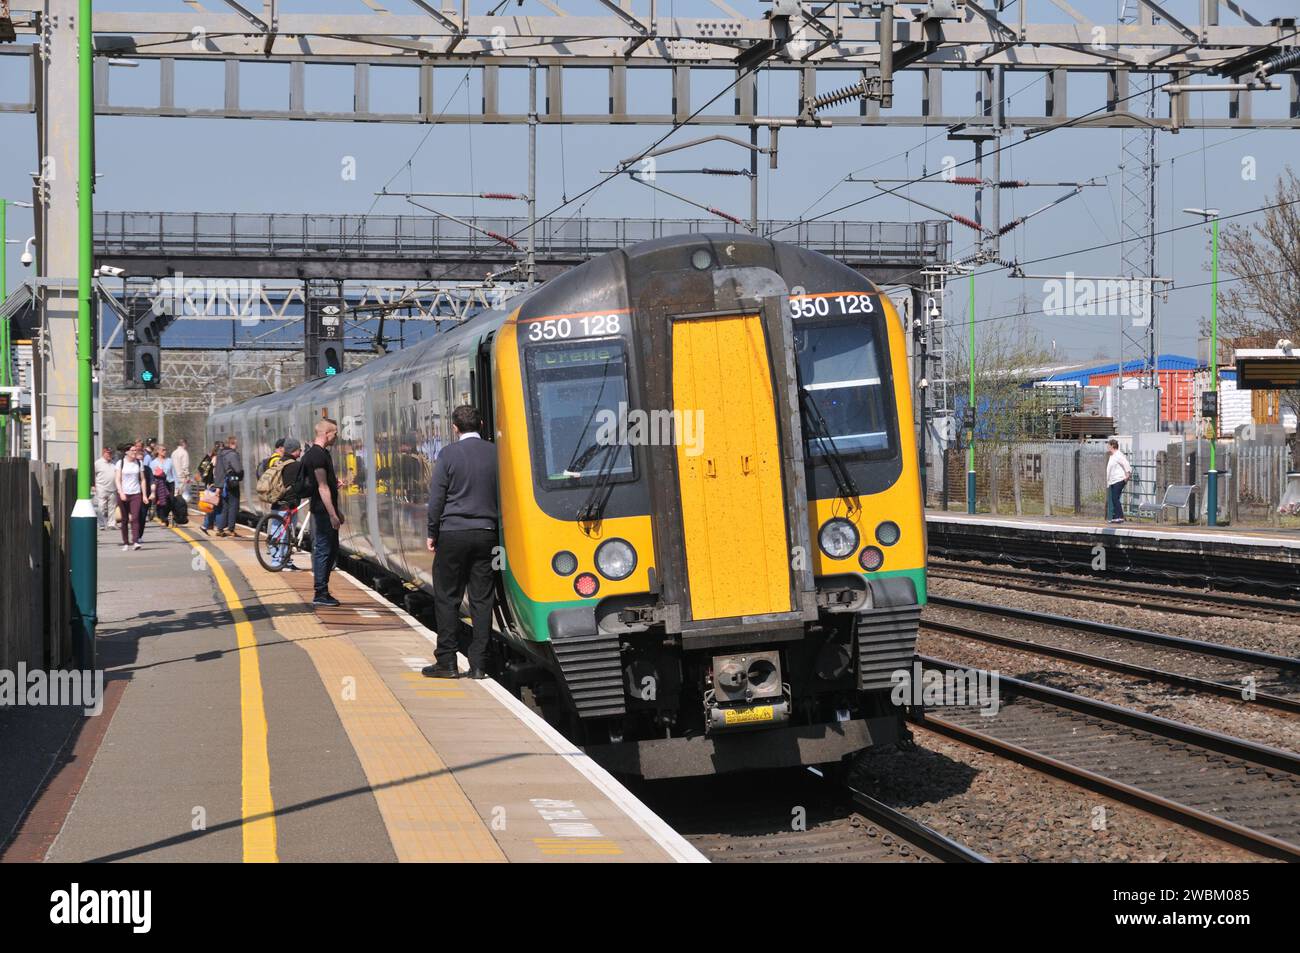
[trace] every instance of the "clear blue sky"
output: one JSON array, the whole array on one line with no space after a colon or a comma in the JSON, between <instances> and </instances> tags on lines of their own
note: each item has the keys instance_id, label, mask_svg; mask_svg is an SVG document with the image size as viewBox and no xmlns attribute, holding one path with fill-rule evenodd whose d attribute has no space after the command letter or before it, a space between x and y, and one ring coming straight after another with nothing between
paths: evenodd
<instances>
[{"instance_id":1,"label":"clear blue sky","mask_svg":"<svg viewBox=\"0 0 1300 953\"><path fill-rule=\"evenodd\" d=\"M400 172L393 188L523 191L527 185L525 128L437 126L418 150L428 128L412 124L290 123L259 121L103 118L97 122L98 210L366 212L375 192ZM872 194L872 186L841 182L849 174L902 178L936 170L946 155L969 159L970 145L947 142L943 129L839 129L782 131L779 170L761 169L760 214L769 219L814 215ZM1120 133L1065 128L1024 142L1014 133L1004 154L1003 177L1036 180L1080 180L1103 176L1108 183L1034 219L1004 244L1003 258L1035 258L1114 241L1120 236ZM1277 176L1297 150L1296 132L1184 133L1160 137L1160 227L1185 223L1184 206L1216 206L1227 214L1268 204ZM539 208L544 212L590 185L619 159L639 152L664 133L664 127L544 127L539 134ZM586 199L580 214L605 217L696 217L696 210L623 179L610 182ZM1026 320L1066 360L1115 350L1117 319L1032 316ZM30 200L29 172L37 166L34 116L0 114L0 195ZM1208 310L1209 288L1183 288L1161 305L1161 350L1195 355L1198 324ZM1207 233L1192 229L1159 239L1160 269L1185 287L1207 280ZM999 275L978 280L976 316L1016 313L1023 293L1030 312L1043 306L1042 282L1020 282ZM664 185L742 216L748 213L748 188L745 180L672 176ZM157 65L143 61L139 68L112 70L113 102L149 102L157 89ZM308 80L318 105L351 105L351 72L320 66ZM882 196L836 217L892 221L934 217L923 209L894 197ZM202 103L222 94L219 68L178 68L180 102ZM1114 274L1120 265L1118 247L1032 266L1032 270ZM661 160L661 168L747 164L743 151L720 145ZM1044 88L1040 76L1011 74L1007 82L1010 113L1040 111ZM479 91L459 82L465 71L442 70L435 95L437 109L461 110ZM910 193L929 203L970 215L974 192L954 186L922 185ZM371 98L373 109L407 109L415 103L409 83L376 76ZM565 91L568 108L604 109L605 85L576 76ZM974 76L947 79L944 98L949 114L966 115L974 110ZM360 0L299 0L281 3L282 12L330 11L367 13ZM95 9L188 12L181 0L103 0ZM0 58L0 98L22 98L27 82L13 58ZM1071 83L1071 111L1095 108L1104 97L1104 81ZM1041 205L1055 192L1037 189L1004 197L1004 220ZM245 103L276 104L273 92L288 88L274 65L261 67L277 84L258 90L245 72ZM760 85L760 103L792 102L796 94L792 77ZM1072 0L1075 8L1103 23L1115 21L1117 0ZM660 15L714 15L717 9L703 0L659 4ZM1245 0L1258 19L1296 13L1288 0ZM1255 94L1257 116L1285 116L1287 93ZM906 74L899 79L896 111L916 109L918 77ZM1226 94L1205 94L1193 100L1192 109L1226 116ZM31 234L30 213L11 209L8 236L22 240ZM450 201L446 211L490 213L517 209L499 204ZM1169 11L1194 24L1198 0L1168 0ZM594 0L560 0L573 15L604 11ZM22 277L18 244L7 247L11 285ZM950 318L965 319L965 283L950 301ZM1035 19L1064 21L1057 9L1042 1L1032 8ZM732 0L734 8L754 16L769 7L750 0ZM1241 168L1244 156L1255 157L1258 179L1243 182ZM356 181L339 176L345 155L356 158ZM418 12L407 0L383 0L392 13ZM406 210L399 199L382 199L376 212ZM515 12L546 14L537 0L526 0ZM954 225L959 254L972 233ZM502 108L510 108L520 89L504 89ZM473 12L486 12L488 0L472 0ZM225 10L220 0L202 0L211 11ZM694 91L700 103L714 91L699 87ZM669 143L699 134L682 129ZM715 108L729 110L729 95Z\"/></svg>"}]
</instances>

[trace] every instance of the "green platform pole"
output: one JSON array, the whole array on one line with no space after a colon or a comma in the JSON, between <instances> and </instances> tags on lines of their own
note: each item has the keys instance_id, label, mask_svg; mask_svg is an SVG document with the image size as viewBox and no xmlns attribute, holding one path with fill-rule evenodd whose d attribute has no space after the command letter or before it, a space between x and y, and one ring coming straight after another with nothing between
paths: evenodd
<instances>
[{"instance_id":1,"label":"green platform pole","mask_svg":"<svg viewBox=\"0 0 1300 953\"><path fill-rule=\"evenodd\" d=\"M97 524L91 493L94 460L93 363L93 241L94 129L92 0L80 0L77 19L78 39L78 308L77 341L78 399L77 497L71 520L71 580L74 602L74 651L78 668L89 671L96 667L95 632L97 617Z\"/></svg>"}]
</instances>

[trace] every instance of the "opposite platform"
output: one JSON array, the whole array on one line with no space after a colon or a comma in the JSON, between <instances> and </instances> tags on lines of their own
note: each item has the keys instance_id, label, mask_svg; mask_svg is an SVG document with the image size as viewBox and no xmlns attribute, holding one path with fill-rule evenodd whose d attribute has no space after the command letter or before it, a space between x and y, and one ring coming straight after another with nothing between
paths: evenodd
<instances>
[{"instance_id":1,"label":"opposite platform","mask_svg":"<svg viewBox=\"0 0 1300 953\"><path fill-rule=\"evenodd\" d=\"M100 716L83 718L57 749L44 753L49 765L3 848L3 860L334 861L703 861L703 857L604 771L494 681L425 679L418 671L432 659L434 633L342 573L332 587L341 607L317 612L310 605L310 572L270 574L258 567L248 539L212 541L191 527L175 532L151 525L140 551L123 552L101 532L99 648L112 702Z\"/></svg>"},{"instance_id":2,"label":"opposite platform","mask_svg":"<svg viewBox=\"0 0 1300 953\"><path fill-rule=\"evenodd\" d=\"M1153 580L1200 586L1266 590L1273 594L1300 597L1300 533L1283 530L1246 530L1165 524L1109 524L1064 517L1022 517L930 511L926 515L929 552L932 557L981 560L1071 571L1097 571L1101 569Z\"/></svg>"}]
</instances>

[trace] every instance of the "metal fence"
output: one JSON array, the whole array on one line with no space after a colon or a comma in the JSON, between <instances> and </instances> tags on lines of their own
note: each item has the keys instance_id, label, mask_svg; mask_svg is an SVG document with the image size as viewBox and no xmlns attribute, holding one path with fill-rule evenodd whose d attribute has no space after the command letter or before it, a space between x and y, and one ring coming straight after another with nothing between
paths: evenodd
<instances>
[{"instance_id":1,"label":"metal fence","mask_svg":"<svg viewBox=\"0 0 1300 953\"><path fill-rule=\"evenodd\" d=\"M977 511L995 514L1060 516L1069 515L1100 519L1106 516L1106 447L1101 441L1085 443L1048 442L977 446L975 458ZM1134 471L1123 496L1124 512L1129 519L1203 519L1209 457L1209 441L1191 439L1158 451L1139 451L1126 454ZM1219 471L1219 522L1280 524L1285 516L1279 512L1296 462L1287 446L1228 440L1218 443L1216 464ZM966 510L966 453L952 448L940 460L941 473L929 482L927 505L952 510ZM1169 487L1175 485L1195 486L1193 508L1159 513Z\"/></svg>"},{"instance_id":2,"label":"metal fence","mask_svg":"<svg viewBox=\"0 0 1300 953\"><path fill-rule=\"evenodd\" d=\"M69 568L71 512L76 499L76 471L19 458L0 459L0 513L4 513L3 543L0 547L0 670L15 671L20 662L33 669L55 669L72 660L71 630L73 607Z\"/></svg>"}]
</instances>

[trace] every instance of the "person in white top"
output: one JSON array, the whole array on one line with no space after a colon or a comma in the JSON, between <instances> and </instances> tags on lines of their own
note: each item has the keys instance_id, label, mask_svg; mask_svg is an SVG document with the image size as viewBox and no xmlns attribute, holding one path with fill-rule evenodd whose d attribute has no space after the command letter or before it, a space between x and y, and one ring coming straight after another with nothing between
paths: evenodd
<instances>
[{"instance_id":1,"label":"person in white top","mask_svg":"<svg viewBox=\"0 0 1300 953\"><path fill-rule=\"evenodd\" d=\"M1125 455L1120 451L1118 441L1111 437L1107 446L1108 457L1106 469L1108 500L1108 521L1112 523L1124 523L1121 495L1127 482L1131 478L1132 468Z\"/></svg>"},{"instance_id":2,"label":"person in white top","mask_svg":"<svg viewBox=\"0 0 1300 953\"><path fill-rule=\"evenodd\" d=\"M190 461L186 440L183 438L177 441L177 446L171 455L175 476L175 495L185 499L190 479Z\"/></svg>"},{"instance_id":3,"label":"person in white top","mask_svg":"<svg viewBox=\"0 0 1300 953\"><path fill-rule=\"evenodd\" d=\"M95 501L99 530L104 530L112 517L112 525L116 526L117 495L116 490L116 469L113 459L113 450L106 446L102 451L100 458L96 459L94 465Z\"/></svg>"},{"instance_id":4,"label":"person in white top","mask_svg":"<svg viewBox=\"0 0 1300 953\"><path fill-rule=\"evenodd\" d=\"M131 548L140 549L145 520L145 512L152 497L152 476L149 470L143 463L143 448L138 444L130 448L116 467L115 476L116 489L119 501L119 518L124 552Z\"/></svg>"}]
</instances>

